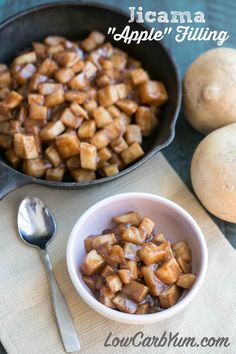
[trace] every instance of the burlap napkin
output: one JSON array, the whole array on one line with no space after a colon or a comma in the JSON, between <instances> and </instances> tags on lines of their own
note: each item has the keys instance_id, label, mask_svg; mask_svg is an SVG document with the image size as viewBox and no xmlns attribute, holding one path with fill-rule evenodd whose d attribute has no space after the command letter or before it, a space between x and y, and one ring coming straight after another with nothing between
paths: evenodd
<instances>
[{"instance_id":1,"label":"burlap napkin","mask_svg":"<svg viewBox=\"0 0 236 354\"><path fill-rule=\"evenodd\" d=\"M0 203L0 262L1 266L0 271L1 294L0 299L0 333L3 344L9 354L59 354L64 353L53 315L49 289L44 269L36 249L28 247L20 241L17 235L16 220L17 209L21 199L27 195L34 195L39 197L49 206L56 217L58 228L57 234L49 249L52 259L56 276L60 287L69 305L72 316L81 340L82 353L152 353L156 352L165 353L221 353L236 353L236 318L235 314L236 274L236 253L218 229L161 154L141 168L115 182L98 187L81 191L63 191L34 186L25 187L9 195L5 200ZM207 241L209 252L209 269L204 285L199 294L185 311L168 320L151 325L139 326L125 325L108 320L90 309L79 297L72 285L67 271L65 259L66 245L72 227L81 214L94 203L108 196L127 191L135 191L148 192L165 196L180 204L193 215L203 230ZM165 330L167 335L171 332L179 337L195 337L199 343L202 337L228 337L231 344L227 347L200 347L191 348L167 346L161 348L133 346L126 347L113 346L103 347L110 332L112 333L108 344L116 337L130 337L143 330L144 336L161 336Z\"/></svg>"}]
</instances>

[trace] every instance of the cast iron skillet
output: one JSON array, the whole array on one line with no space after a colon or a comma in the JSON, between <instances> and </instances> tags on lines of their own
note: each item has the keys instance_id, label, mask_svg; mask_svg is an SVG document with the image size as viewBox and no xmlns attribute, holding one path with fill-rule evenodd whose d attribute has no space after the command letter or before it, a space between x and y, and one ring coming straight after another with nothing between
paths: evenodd
<instances>
[{"instance_id":1,"label":"cast iron skillet","mask_svg":"<svg viewBox=\"0 0 236 354\"><path fill-rule=\"evenodd\" d=\"M18 54L29 47L33 41L41 40L48 35L61 35L73 39L83 38L92 30L96 29L106 34L109 27L114 25L120 32L128 23L128 16L118 10L103 6L94 4L85 4L73 2L67 2L63 3L56 3L41 5L22 12L8 19L0 25L0 41L1 45L0 58L0 62L8 63ZM151 73L152 77L164 82L167 88L169 95L169 99L162 111L161 122L157 130L153 132L152 136L145 139L144 146L145 153L144 157L132 165L116 175L82 183L70 182L55 182L34 178L26 175L12 168L0 156L0 200L11 191L21 186L28 184L39 184L52 187L71 189L77 189L89 186L95 186L105 182L111 181L135 169L146 161L163 148L170 144L174 137L175 125L179 111L181 98L181 87L177 69L172 58L165 48L159 42L149 41L143 42L138 45L134 43L130 44L125 44L121 41L117 42L113 42L111 37L107 36L108 40L142 62L143 66ZM148 29L140 24L135 23L131 23L131 29L136 30Z\"/></svg>"}]
</instances>

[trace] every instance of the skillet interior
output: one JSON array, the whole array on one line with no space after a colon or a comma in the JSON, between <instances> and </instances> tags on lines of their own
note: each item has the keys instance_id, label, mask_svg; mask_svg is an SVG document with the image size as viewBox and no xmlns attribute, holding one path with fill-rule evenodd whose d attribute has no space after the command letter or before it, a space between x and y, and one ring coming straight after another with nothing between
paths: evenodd
<instances>
[{"instance_id":1,"label":"skillet interior","mask_svg":"<svg viewBox=\"0 0 236 354\"><path fill-rule=\"evenodd\" d=\"M0 27L0 43L5 44L1 46L0 57L0 62L9 63L15 56L31 46L32 41L41 40L49 34L62 35L72 39L79 39L84 37L92 30L96 29L106 34L109 27L112 26L116 27L119 34L128 24L128 17L119 11L100 6L71 3L64 3L44 5L28 10L17 15L4 22ZM77 188L87 185L95 185L118 177L129 172L137 167L147 160L163 147L168 145L172 140L174 136L175 123L179 109L181 94L180 82L176 68L170 56L160 43L152 41L141 42L138 46L136 43L126 44L121 41L114 42L110 35L106 38L116 46L124 50L134 57L141 61L144 68L151 73L152 78L157 79L164 82L167 88L169 96L169 100L162 109L160 124L150 137L144 139L143 145L145 152L145 156L137 162L123 171L116 175L82 183L68 182L52 182L27 176L20 172L15 172L16 179L25 176L25 183L37 183L60 187L72 187ZM131 30L143 30L144 27L136 23L131 23ZM4 168L8 167L8 174L14 171L1 157L1 164Z\"/></svg>"}]
</instances>

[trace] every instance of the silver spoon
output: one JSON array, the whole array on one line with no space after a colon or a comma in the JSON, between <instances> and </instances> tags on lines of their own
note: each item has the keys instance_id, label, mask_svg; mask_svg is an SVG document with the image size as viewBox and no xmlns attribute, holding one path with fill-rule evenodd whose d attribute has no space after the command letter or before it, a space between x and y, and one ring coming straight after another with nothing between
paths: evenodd
<instances>
[{"instance_id":1,"label":"silver spoon","mask_svg":"<svg viewBox=\"0 0 236 354\"><path fill-rule=\"evenodd\" d=\"M18 217L17 219L19 235L24 242L31 246L37 247L40 251L45 264L50 285L51 286L52 298L57 321L63 344L66 352L74 352L80 350L80 345L67 305L63 296L60 291L52 270L52 265L47 250L47 246L52 239L56 229L56 223L50 211L39 198L28 196L21 203L18 212Z\"/></svg>"}]
</instances>

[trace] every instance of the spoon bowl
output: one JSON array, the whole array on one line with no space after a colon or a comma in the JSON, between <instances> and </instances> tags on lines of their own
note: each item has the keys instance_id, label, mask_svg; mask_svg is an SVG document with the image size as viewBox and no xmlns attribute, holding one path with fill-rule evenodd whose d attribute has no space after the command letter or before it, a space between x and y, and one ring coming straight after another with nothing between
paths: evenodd
<instances>
[{"instance_id":1,"label":"spoon bowl","mask_svg":"<svg viewBox=\"0 0 236 354\"><path fill-rule=\"evenodd\" d=\"M50 211L44 204L41 200L35 197L27 196L21 203L19 208L18 217L17 221L19 234L23 241L30 245L41 249L45 249L55 234L56 228L56 223L54 218Z\"/></svg>"}]
</instances>

